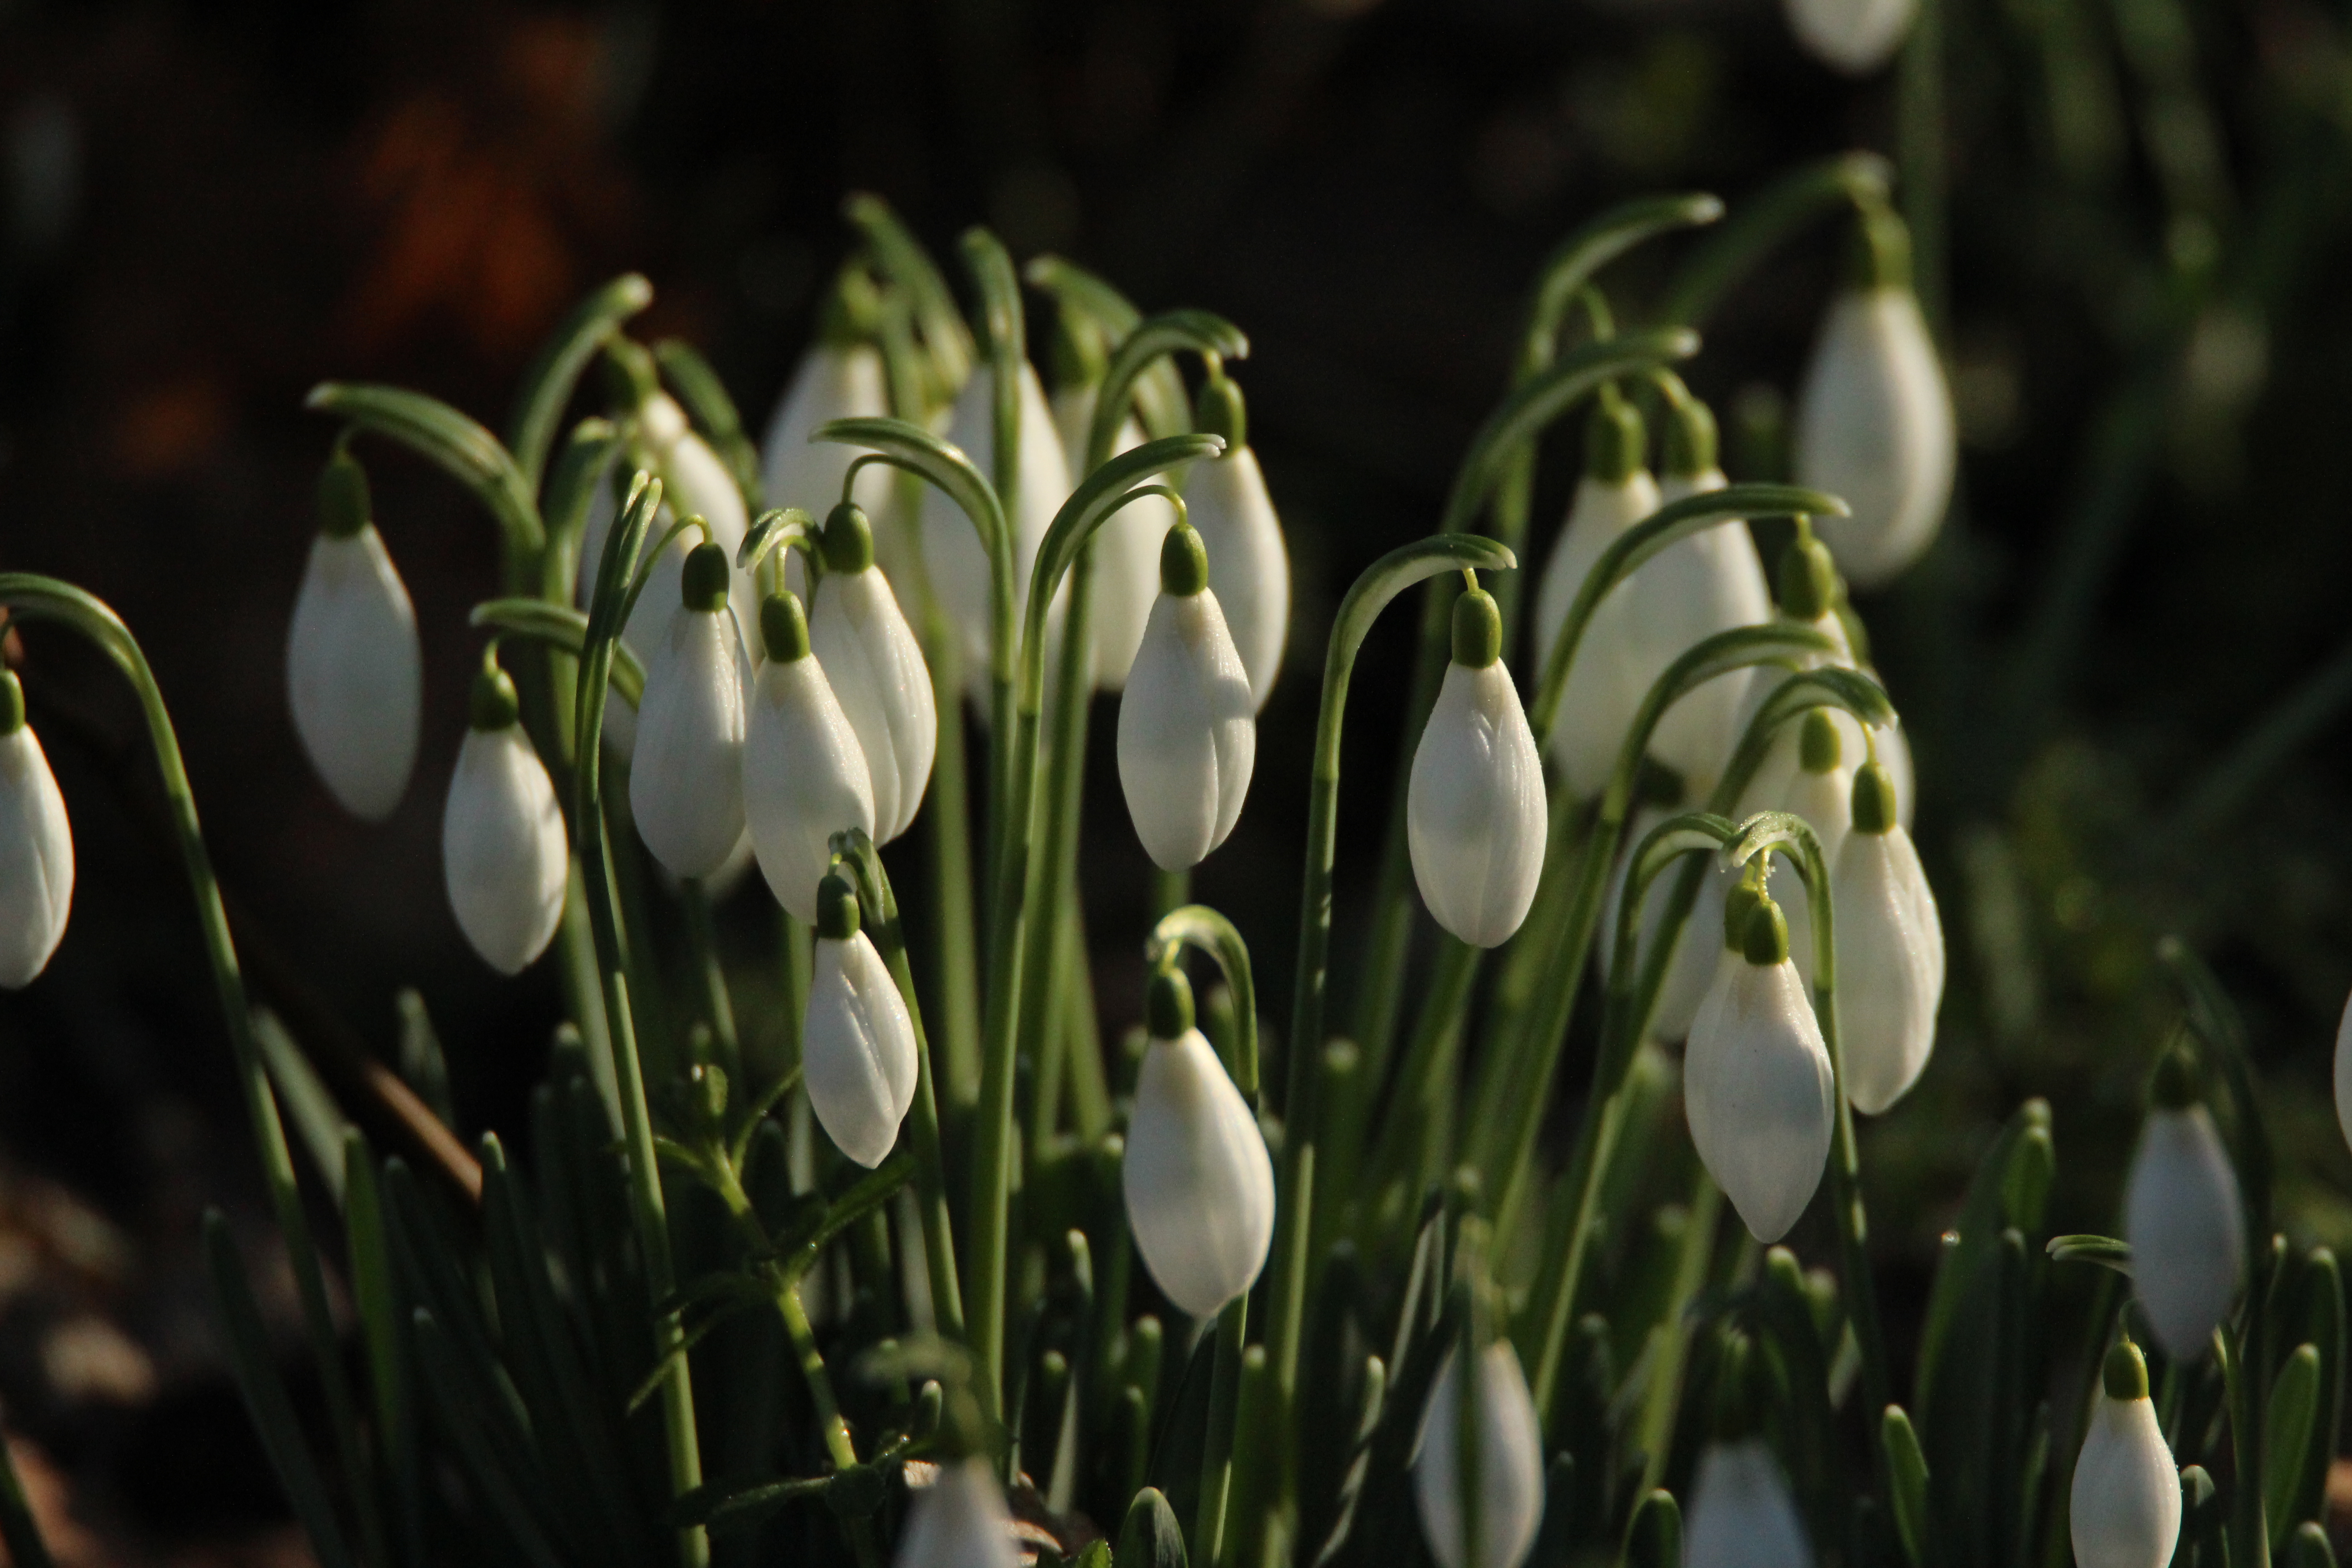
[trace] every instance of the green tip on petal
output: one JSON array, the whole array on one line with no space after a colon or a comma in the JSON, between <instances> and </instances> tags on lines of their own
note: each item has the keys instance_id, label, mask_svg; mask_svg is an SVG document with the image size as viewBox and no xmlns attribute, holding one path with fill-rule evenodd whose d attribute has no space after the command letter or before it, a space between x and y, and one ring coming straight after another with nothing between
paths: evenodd
<instances>
[{"instance_id":1,"label":"green tip on petal","mask_svg":"<svg viewBox=\"0 0 2352 1568\"><path fill-rule=\"evenodd\" d=\"M2118 1342L2107 1351L2103 1363L2102 1375L2103 1385L2108 1397L2119 1401L2141 1400L2149 1397L2149 1383L2145 1360L2138 1348L2127 1340Z\"/></svg>"},{"instance_id":2,"label":"green tip on petal","mask_svg":"<svg viewBox=\"0 0 2352 1568\"><path fill-rule=\"evenodd\" d=\"M1842 760L1842 743L1837 726L1828 711L1821 707L1807 711L1801 729L1800 756L1801 767L1810 773L1823 774L1834 770Z\"/></svg>"},{"instance_id":3,"label":"green tip on petal","mask_svg":"<svg viewBox=\"0 0 2352 1568\"><path fill-rule=\"evenodd\" d=\"M25 727L26 721L26 702L21 681L13 670L0 668L0 737L11 736Z\"/></svg>"},{"instance_id":4,"label":"green tip on petal","mask_svg":"<svg viewBox=\"0 0 2352 1568\"><path fill-rule=\"evenodd\" d=\"M1744 948L1748 919L1763 895L1760 880L1743 876L1727 893L1723 915L1724 942L1727 948L1737 951Z\"/></svg>"},{"instance_id":5,"label":"green tip on petal","mask_svg":"<svg viewBox=\"0 0 2352 1568\"><path fill-rule=\"evenodd\" d=\"M320 531L330 537L342 539L354 536L372 521L372 500L366 474L360 462L346 450L339 449L328 461L321 472L316 499Z\"/></svg>"},{"instance_id":6,"label":"green tip on petal","mask_svg":"<svg viewBox=\"0 0 2352 1568\"><path fill-rule=\"evenodd\" d=\"M1162 593L1185 598L1201 593L1208 584L1208 563L1205 546L1197 531L1187 522L1180 520L1166 534L1160 554L1160 574Z\"/></svg>"},{"instance_id":7,"label":"green tip on petal","mask_svg":"<svg viewBox=\"0 0 2352 1568\"><path fill-rule=\"evenodd\" d=\"M873 342L879 332L882 317L882 298L872 276L863 265L853 263L842 267L822 309L819 333L824 344L838 349Z\"/></svg>"},{"instance_id":8,"label":"green tip on petal","mask_svg":"<svg viewBox=\"0 0 2352 1568\"><path fill-rule=\"evenodd\" d=\"M1898 824L1897 805L1891 775L1878 763L1872 761L1857 771L1851 800L1852 827L1858 832L1874 835L1888 833Z\"/></svg>"},{"instance_id":9,"label":"green tip on petal","mask_svg":"<svg viewBox=\"0 0 2352 1568\"><path fill-rule=\"evenodd\" d=\"M1801 518L1801 526L1782 552L1777 567L1777 592L1781 611L1790 618L1806 624L1815 621L1836 605L1839 595L1839 577L1828 549Z\"/></svg>"},{"instance_id":10,"label":"green tip on petal","mask_svg":"<svg viewBox=\"0 0 2352 1568\"><path fill-rule=\"evenodd\" d=\"M1647 432L1639 410L1612 389L1605 389L1587 422L1585 478L1604 483L1622 484L1645 466Z\"/></svg>"},{"instance_id":11,"label":"green tip on petal","mask_svg":"<svg viewBox=\"0 0 2352 1568\"><path fill-rule=\"evenodd\" d=\"M1472 588L1457 598L1452 613L1452 660L1455 664L1473 670L1486 668L1499 658L1501 644L1501 621L1496 599L1483 589Z\"/></svg>"},{"instance_id":12,"label":"green tip on petal","mask_svg":"<svg viewBox=\"0 0 2352 1568\"><path fill-rule=\"evenodd\" d=\"M1221 372L1212 374L1202 385L1195 400L1194 423L1197 431L1223 437L1227 456L1247 443L1246 405L1240 386Z\"/></svg>"},{"instance_id":13,"label":"green tip on petal","mask_svg":"<svg viewBox=\"0 0 2352 1568\"><path fill-rule=\"evenodd\" d=\"M847 880L837 873L828 873L820 883L817 899L817 934L824 940L847 941L860 931L861 912L856 894Z\"/></svg>"},{"instance_id":14,"label":"green tip on petal","mask_svg":"<svg viewBox=\"0 0 2352 1568\"><path fill-rule=\"evenodd\" d=\"M1101 380L1107 369L1108 354L1100 331L1084 316L1066 306L1057 312L1050 350L1055 388L1059 392L1093 385Z\"/></svg>"},{"instance_id":15,"label":"green tip on petal","mask_svg":"<svg viewBox=\"0 0 2352 1568\"><path fill-rule=\"evenodd\" d=\"M1913 286L1912 246L1908 228L1902 217L1884 203L1873 202L1858 209L1847 263L1851 287L1870 289L1910 289Z\"/></svg>"},{"instance_id":16,"label":"green tip on petal","mask_svg":"<svg viewBox=\"0 0 2352 1568\"><path fill-rule=\"evenodd\" d=\"M1753 907L1748 910L1742 933L1741 947L1746 962L1756 966L1776 965L1788 960L1790 950L1786 920L1776 902L1759 890Z\"/></svg>"},{"instance_id":17,"label":"green tip on petal","mask_svg":"<svg viewBox=\"0 0 2352 1568\"><path fill-rule=\"evenodd\" d=\"M616 407L632 410L640 407L659 393L659 378L653 358L644 347L628 339L615 335L605 342L603 364L608 398Z\"/></svg>"},{"instance_id":18,"label":"green tip on petal","mask_svg":"<svg viewBox=\"0 0 2352 1568\"><path fill-rule=\"evenodd\" d=\"M476 731L499 731L514 724L520 716L517 690L509 676L493 661L488 662L474 676L469 691L469 725Z\"/></svg>"},{"instance_id":19,"label":"green tip on petal","mask_svg":"<svg viewBox=\"0 0 2352 1568\"><path fill-rule=\"evenodd\" d=\"M1171 968L1156 971L1149 984L1146 1001L1147 1033L1154 1039L1171 1041L1181 1038L1194 1026L1195 1012L1193 994L1188 980L1181 971Z\"/></svg>"},{"instance_id":20,"label":"green tip on petal","mask_svg":"<svg viewBox=\"0 0 2352 1568\"><path fill-rule=\"evenodd\" d=\"M724 548L706 542L690 551L681 571L681 595L685 608L708 613L724 608L728 598L730 563Z\"/></svg>"},{"instance_id":21,"label":"green tip on petal","mask_svg":"<svg viewBox=\"0 0 2352 1568\"><path fill-rule=\"evenodd\" d=\"M2163 1110L2180 1110L2200 1103L2203 1098L2201 1076L2195 1053L2186 1036L2178 1037L2158 1064L2149 1093L2153 1106Z\"/></svg>"},{"instance_id":22,"label":"green tip on petal","mask_svg":"<svg viewBox=\"0 0 2352 1568\"><path fill-rule=\"evenodd\" d=\"M762 642L768 661L785 665L808 656L811 647L804 612L797 597L788 593L770 595L761 602L760 619Z\"/></svg>"},{"instance_id":23,"label":"green tip on petal","mask_svg":"<svg viewBox=\"0 0 2352 1568\"><path fill-rule=\"evenodd\" d=\"M1719 437L1717 420L1706 402L1685 395L1672 402L1664 436L1663 451L1664 470L1667 477L1688 479L1716 469L1719 463Z\"/></svg>"},{"instance_id":24,"label":"green tip on petal","mask_svg":"<svg viewBox=\"0 0 2352 1568\"><path fill-rule=\"evenodd\" d=\"M826 570L846 575L862 572L874 565L875 554L871 523L862 508L853 501L845 500L835 506L824 521L820 542Z\"/></svg>"}]
</instances>

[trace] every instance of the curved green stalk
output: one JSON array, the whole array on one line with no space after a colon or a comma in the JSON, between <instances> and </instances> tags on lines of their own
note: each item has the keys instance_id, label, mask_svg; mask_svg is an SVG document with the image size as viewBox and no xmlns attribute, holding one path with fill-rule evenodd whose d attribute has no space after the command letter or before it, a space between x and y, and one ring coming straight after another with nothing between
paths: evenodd
<instances>
[{"instance_id":1,"label":"curved green stalk","mask_svg":"<svg viewBox=\"0 0 2352 1568\"><path fill-rule=\"evenodd\" d=\"M935 384L932 391L938 402L953 396L971 372L974 350L971 337L947 284L923 247L904 226L886 201L877 195L863 192L851 194L844 202L843 216L864 236L882 270L908 295Z\"/></svg>"},{"instance_id":2,"label":"curved green stalk","mask_svg":"<svg viewBox=\"0 0 2352 1568\"><path fill-rule=\"evenodd\" d=\"M536 495L562 416L589 363L622 323L646 308L653 299L652 286L641 274L628 273L610 280L583 300L548 338L524 374L509 425L507 447L528 489Z\"/></svg>"},{"instance_id":3,"label":"curved green stalk","mask_svg":"<svg viewBox=\"0 0 2352 1568\"><path fill-rule=\"evenodd\" d=\"M749 512L757 513L763 503L759 452L742 425L740 414L719 374L697 348L680 339L668 338L653 344L652 354L658 370L712 449L734 479Z\"/></svg>"},{"instance_id":4,"label":"curved green stalk","mask_svg":"<svg viewBox=\"0 0 2352 1568\"><path fill-rule=\"evenodd\" d=\"M1119 290L1098 276L1059 257L1048 254L1034 258L1023 271L1025 281L1053 297L1061 308L1092 323L1108 343L1119 343L1143 321L1142 314ZM1136 384L1135 404L1147 433L1154 437L1182 434L1192 429L1190 399L1181 378L1172 364L1157 360L1146 366Z\"/></svg>"},{"instance_id":5,"label":"curved green stalk","mask_svg":"<svg viewBox=\"0 0 2352 1568\"><path fill-rule=\"evenodd\" d=\"M585 613L538 598L500 598L478 603L468 615L469 626L494 628L503 638L534 643L580 658L585 649L590 620ZM616 644L613 657L612 687L634 708L640 704L646 675L639 659L625 646Z\"/></svg>"},{"instance_id":6,"label":"curved green stalk","mask_svg":"<svg viewBox=\"0 0 2352 1568\"><path fill-rule=\"evenodd\" d=\"M1885 203L1890 193L1894 173L1885 159L1874 153L1854 151L1793 170L1750 198L1684 262L1660 307L1659 315L1665 321L1698 324L1764 255L1821 214L1869 202Z\"/></svg>"},{"instance_id":7,"label":"curved green stalk","mask_svg":"<svg viewBox=\"0 0 2352 1568\"><path fill-rule=\"evenodd\" d=\"M607 692L618 650L627 582L661 499L661 483L640 472L608 537L598 574L583 649L577 719L578 753L573 783L572 829L584 877L624 1123L630 1203L650 1297L658 1303L671 1300L677 1289L667 1214L637 1044L609 858L601 787L601 740ZM684 1495L701 1483L689 1360L680 1351L684 1334L676 1311L660 1314L653 1327L656 1364L666 1364L662 1402L672 1494ZM679 1531L680 1558L686 1568L701 1568L709 1556L706 1534L698 1527Z\"/></svg>"},{"instance_id":8,"label":"curved green stalk","mask_svg":"<svg viewBox=\"0 0 2352 1568\"><path fill-rule=\"evenodd\" d=\"M0 573L0 604L15 619L58 621L98 647L128 680L140 702L174 835L178 841L217 999L236 1059L238 1081L276 1217L295 1276L305 1331L324 1393L337 1451L359 1521L367 1563L388 1563L385 1539L360 1431L358 1411L337 1341L322 1271L274 1096L252 1025L251 1010L229 925L170 715L143 651L125 623L103 602L73 584L27 573Z\"/></svg>"},{"instance_id":9,"label":"curved green stalk","mask_svg":"<svg viewBox=\"0 0 2352 1568\"><path fill-rule=\"evenodd\" d=\"M520 593L530 588L530 567L546 543L531 483L515 459L488 428L443 402L417 393L388 386L326 382L315 386L304 401L307 407L336 416L354 426L389 437L428 459L465 485L485 505L499 526L508 589Z\"/></svg>"},{"instance_id":10,"label":"curved green stalk","mask_svg":"<svg viewBox=\"0 0 2352 1568\"><path fill-rule=\"evenodd\" d=\"M1171 961L1176 950L1187 945L1211 956L1218 964L1232 994L1236 1025L1236 1051L1231 1072L1243 1096L1255 1104L1261 1087L1255 994L1249 950L1237 930L1224 915L1205 905L1192 904L1176 909L1157 921L1146 944L1147 962L1154 966Z\"/></svg>"},{"instance_id":11,"label":"curved green stalk","mask_svg":"<svg viewBox=\"0 0 2352 1568\"><path fill-rule=\"evenodd\" d=\"M1288 1512L1296 1486L1295 1417L1299 1342L1311 1266L1317 1142L1316 1093L1323 1036L1342 731L1353 663L1377 616L1403 590L1428 578L1465 568L1498 572L1517 566L1510 550L1477 534L1441 533L1392 551L1364 572L1348 592L1334 619L1324 669L1312 777L1284 1115L1286 1129L1278 1189L1267 1351L1273 1372L1281 1469L1275 1506Z\"/></svg>"},{"instance_id":12,"label":"curved green stalk","mask_svg":"<svg viewBox=\"0 0 2352 1568\"><path fill-rule=\"evenodd\" d=\"M1680 229L1710 226L1724 215L1722 200L1705 193L1633 199L1599 216L1565 240L1547 260L1538 278L1522 341L1517 379L1524 380L1549 365L1556 355L1559 330L1580 295L1601 268L1626 252L1654 237Z\"/></svg>"},{"instance_id":13,"label":"curved green stalk","mask_svg":"<svg viewBox=\"0 0 2352 1568\"><path fill-rule=\"evenodd\" d=\"M1245 358L1249 351L1246 336L1229 321L1204 310L1183 310L1155 316L1139 323L1118 343L1108 364L1092 411L1086 449L1086 471L1090 472L1109 458L1120 424L1124 421L1139 379L1150 367L1178 353L1190 351L1211 362Z\"/></svg>"}]
</instances>

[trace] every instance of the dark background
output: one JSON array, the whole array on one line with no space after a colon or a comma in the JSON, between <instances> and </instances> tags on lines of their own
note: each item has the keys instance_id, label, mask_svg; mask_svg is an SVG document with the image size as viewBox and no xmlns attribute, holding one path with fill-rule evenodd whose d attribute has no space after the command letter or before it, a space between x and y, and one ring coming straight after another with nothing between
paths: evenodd
<instances>
[{"instance_id":1,"label":"dark background","mask_svg":"<svg viewBox=\"0 0 2352 1568\"><path fill-rule=\"evenodd\" d=\"M1921 81L1941 85L1941 111L1892 71L1848 82L1801 56L1767 0L1459 0L636 5L0 4L0 110L9 202L0 226L0 566L62 574L113 603L143 640L173 710L216 860L260 934L372 1047L390 1051L399 987L420 990L449 1051L463 1131L512 1124L558 1007L547 968L499 984L464 948L440 890L437 820L476 643L463 617L496 584L489 521L421 464L372 451L379 521L417 605L428 664L424 747L407 801L383 827L345 818L307 771L286 717L282 642L331 427L300 407L322 377L415 384L498 426L533 344L583 290L633 268L657 287L641 331L700 342L756 427L772 407L847 240L835 214L845 191L879 191L943 257L964 225L992 223L1019 258L1054 248L1107 275L1146 308L1203 305L1247 330L1252 432L1288 530L1298 583L1290 668L1267 714L1250 814L1198 881L1256 946L1271 1017L1285 1017L1307 745L1328 609L1363 563L1433 525L1455 459L1506 381L1528 278L1551 245L1611 200L1664 188L1741 195L1791 162L1861 146L1899 158L1962 420L1961 498L1937 551L1895 589L1862 604L1922 771L1921 837L1952 938L1952 983L1929 1078L1866 1138L1865 1170L1895 1300L1914 1289L1992 1121L2032 1092L2055 1102L2061 1230L2107 1226L2147 1068L2174 1011L2149 944L2179 930L2211 956L2250 1016L2283 1150L2282 1217L2302 1240L2352 1238L2351 1166L2327 1109L2328 1044L2352 968L2345 775L2347 410L2352 400L2343 218L2352 110L2344 7L2308 0L1953 0ZM212 1351L194 1239L205 1203L257 1215L249 1154L180 879L135 824L152 784L121 683L67 638L37 631L17 648L74 818L81 868L73 926L47 977L0 1006L0 1399L67 1476L94 1561L290 1551L251 1529L278 1506ZM1690 379L1722 411L1735 474L1771 476L1773 391L1791 395L1836 266L1827 229L1781 252L1719 310ZM1337 979L1344 995L1392 766L1409 639L1402 616L1366 651L1349 736ZM1093 780L1087 866L1098 984L1113 1030L1138 1012L1143 873L1106 765ZM774 920L755 879L721 915L732 951L764 954ZM1539 560L1572 474L1573 431L1549 449L1534 537ZM1674 243L1611 273L1622 316L1639 319ZM2284 701L2311 721L2248 748Z\"/></svg>"}]
</instances>

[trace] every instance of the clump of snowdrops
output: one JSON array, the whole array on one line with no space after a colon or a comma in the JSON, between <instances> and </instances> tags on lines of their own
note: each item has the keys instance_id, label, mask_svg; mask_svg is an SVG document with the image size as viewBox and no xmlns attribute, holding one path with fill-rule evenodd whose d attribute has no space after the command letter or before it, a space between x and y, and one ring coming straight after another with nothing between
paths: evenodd
<instances>
[{"instance_id":1,"label":"clump of snowdrops","mask_svg":"<svg viewBox=\"0 0 2352 1568\"><path fill-rule=\"evenodd\" d=\"M130 629L79 588L0 574L0 604L96 640L139 689L179 833L324 1397L317 1433L299 1423L222 1221L207 1226L222 1324L268 1456L325 1568L744 1561L1261 1564L1799 1564L2332 1561L2315 1521L2344 1394L2344 1301L2334 1259L2268 1238L2268 1154L2230 1005L2183 951L2181 1026L2157 1052L2117 1238L2045 1234L2055 1156L2047 1106L2020 1107L1966 1194L1899 1388L1874 1292L1854 1121L1900 1102L1929 1061L1947 965L1943 923L1913 841L1911 755L1846 591L1897 577L1931 542L1953 480L1953 416L1881 165L1857 156L1792 173L1730 221L1703 195L1631 203L1570 237L1538 279L1511 386L1473 443L1433 533L1376 561L1344 595L1322 648L1294 647L1282 514L1249 443L1241 331L1202 310L1144 317L1101 278L965 234L970 310L881 202L848 203L856 243L761 444L692 348L628 335L651 290L624 277L584 300L533 365L504 437L419 393L328 383L310 404L338 423L286 658L297 732L334 798L373 820L415 788L423 659L362 461L373 443L421 453L479 497L504 545L443 819L448 903L470 946L502 975L554 963L567 1003L520 1158L438 1138L381 1158L268 1018L250 1013L163 702ZM1816 224L1845 235L1851 263L1802 382L1791 484L1727 482L1713 415L1677 375L1716 300L1770 247ZM1244 931L1280 917L1190 902L1188 875L1229 837L1255 788L1256 716L1278 680L1321 682L1287 1026L1263 1018ZM1125 1038L1091 1005L1076 830L1097 692L1110 703L1127 816L1157 871L1145 1016ZM74 874L68 816L13 673L0 674L0 984L32 983L64 933ZM1372 636L1420 640L1380 880L1333 886L1350 668ZM717 902L767 900L780 938L765 984L726 972L711 936ZM1565 524L1532 526L1539 437L1576 419L1584 443ZM1636 305L1597 280L1618 255L1656 242L1686 249L1666 293ZM1326 994L1335 900L1362 911L1359 994ZM283 1120L290 1116L341 1236L316 1235ZM2058 1263L2097 1277L2080 1319L2046 1311ZM41 1560L22 1510L2 1510L19 1563Z\"/></svg>"}]
</instances>

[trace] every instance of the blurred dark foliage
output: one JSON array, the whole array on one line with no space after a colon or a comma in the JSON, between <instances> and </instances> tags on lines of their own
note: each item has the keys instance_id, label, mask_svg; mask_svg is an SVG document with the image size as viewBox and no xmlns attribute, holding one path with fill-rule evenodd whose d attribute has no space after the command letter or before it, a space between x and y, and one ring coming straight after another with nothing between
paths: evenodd
<instances>
[{"instance_id":1,"label":"blurred dark foliage","mask_svg":"<svg viewBox=\"0 0 2352 1568\"><path fill-rule=\"evenodd\" d=\"M1550 244L1611 199L1668 187L1740 195L1790 162L1863 145L1898 155L1947 342L1965 443L1960 499L1938 548L1901 586L1861 605L1918 754L1924 845L1954 942L1937 1058L1909 1101L1868 1130L1864 1163L1893 1301L1916 1299L1937 1233L1997 1119L2031 1093L2056 1106L2058 1230L2107 1226L2146 1073L2173 1013L2151 942L2175 930L2208 953L2248 1015L2283 1154L2282 1216L2301 1239L2352 1240L2352 1166L2328 1113L2328 1044L2352 971L2346 694L2352 315L2343 292L2352 79L2344 8L2310 0L1963 0L1943 8L1942 121L1892 72L1851 84L1801 56L1765 0L1159 0L643 5L0 3L0 110L8 201L0 238L0 563L68 576L113 602L144 640L173 704L217 860L267 939L367 1041L390 1052L397 987L420 988L448 1047L463 1131L512 1126L558 1007L549 974L499 984L464 950L439 887L438 816L476 643L463 616L494 584L493 536L454 488L389 454L375 463L379 518L416 601L427 651L426 742L409 799L385 827L343 817L303 766L285 710L281 644L331 429L300 406L322 376L408 383L498 423L530 346L583 289L631 268L658 289L643 331L700 342L751 420L765 419L843 246L842 194L880 191L937 247L984 220L1020 255L1059 249L1113 279L1146 307L1206 305L1247 329L1253 423L1299 569L1293 669L1268 712L1253 809L1198 888L1241 923L1284 1016L1314 679L1330 605L1361 563L1432 525L1454 461L1504 382L1527 280ZM273 1507L205 1340L192 1215L209 1200L256 1209L226 1063L174 868L136 826L147 771L119 765L133 709L106 669L57 637L20 650L76 824L82 868L74 928L44 981L0 1002L0 1147L10 1168L66 1182L121 1226L135 1261L102 1277L9 1276L0 1344L33 1345L66 1310L110 1313L146 1344L165 1394L135 1418L104 1398L55 1398L38 1355L0 1353L9 1412L161 1539ZM1827 233L1790 249L1726 302L1692 380L1724 410L1735 472L1769 477L1774 404L1791 394L1836 263ZM1340 867L1341 965L1383 819L1409 640L1399 619L1360 670ZM1115 1029L1139 1004L1143 872L1105 765L1090 791L1087 865L1099 986ZM749 889L724 912L730 946L754 959L774 942L767 900ZM226 1490L149 1480L160 1442L229 1479ZM1643 255L1609 279L1633 318L1668 258ZM1573 432L1549 452L1539 516L1560 514ZM2277 703L2300 700L2313 721L2249 745Z\"/></svg>"}]
</instances>

